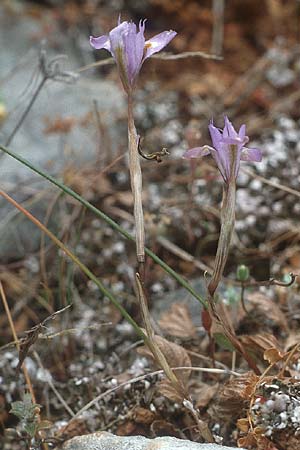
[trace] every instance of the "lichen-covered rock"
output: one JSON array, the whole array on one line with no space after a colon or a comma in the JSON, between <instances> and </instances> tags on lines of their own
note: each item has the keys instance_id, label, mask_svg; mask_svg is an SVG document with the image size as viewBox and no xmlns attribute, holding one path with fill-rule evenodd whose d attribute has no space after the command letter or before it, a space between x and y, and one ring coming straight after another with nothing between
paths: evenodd
<instances>
[{"instance_id":1,"label":"lichen-covered rock","mask_svg":"<svg viewBox=\"0 0 300 450\"><path fill-rule=\"evenodd\" d=\"M62 450L235 450L239 450L236 448L231 448L222 446L215 444L202 444L180 439L173 437L160 437L153 439L149 439L142 436L130 436L126 437L122 436L116 436L110 433L104 432L99 432L93 434L85 435L76 437L66 442L63 446Z\"/></svg>"}]
</instances>

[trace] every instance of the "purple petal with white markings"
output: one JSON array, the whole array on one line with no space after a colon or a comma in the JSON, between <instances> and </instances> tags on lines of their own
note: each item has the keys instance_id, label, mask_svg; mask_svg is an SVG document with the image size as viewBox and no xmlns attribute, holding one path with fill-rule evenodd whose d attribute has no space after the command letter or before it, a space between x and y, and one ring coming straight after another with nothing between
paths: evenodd
<instances>
[{"instance_id":1,"label":"purple petal with white markings","mask_svg":"<svg viewBox=\"0 0 300 450\"><path fill-rule=\"evenodd\" d=\"M177 34L175 31L169 30L171 31L165 31L158 34L145 42L145 49L144 60L163 49L176 35Z\"/></svg>"},{"instance_id":2,"label":"purple petal with white markings","mask_svg":"<svg viewBox=\"0 0 300 450\"><path fill-rule=\"evenodd\" d=\"M241 160L244 161L261 162L262 160L262 153L260 149L256 148L251 148L243 147L242 149L241 156Z\"/></svg>"},{"instance_id":3,"label":"purple petal with white markings","mask_svg":"<svg viewBox=\"0 0 300 450\"><path fill-rule=\"evenodd\" d=\"M109 51L111 51L109 36L105 35L98 37L96 37L90 36L90 44L96 49L105 49Z\"/></svg>"},{"instance_id":4,"label":"purple petal with white markings","mask_svg":"<svg viewBox=\"0 0 300 450\"><path fill-rule=\"evenodd\" d=\"M199 158L207 155L211 153L211 151L215 151L214 150L212 147L206 146L202 146L204 147L197 147L190 149L183 154L183 158L188 159L195 158Z\"/></svg>"}]
</instances>

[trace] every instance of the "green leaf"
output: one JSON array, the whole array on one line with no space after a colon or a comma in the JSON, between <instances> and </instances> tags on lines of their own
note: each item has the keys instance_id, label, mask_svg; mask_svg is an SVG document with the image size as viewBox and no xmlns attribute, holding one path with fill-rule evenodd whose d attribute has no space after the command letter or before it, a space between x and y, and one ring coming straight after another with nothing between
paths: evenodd
<instances>
[{"instance_id":1,"label":"green leaf","mask_svg":"<svg viewBox=\"0 0 300 450\"><path fill-rule=\"evenodd\" d=\"M24 424L24 430L32 439L35 435L37 430L37 419L36 419L32 421L26 421Z\"/></svg>"},{"instance_id":2,"label":"green leaf","mask_svg":"<svg viewBox=\"0 0 300 450\"><path fill-rule=\"evenodd\" d=\"M213 335L215 340L219 346L226 350L235 351L235 349L233 345L232 345L230 341L224 334L220 333L217 333Z\"/></svg>"},{"instance_id":3,"label":"green leaf","mask_svg":"<svg viewBox=\"0 0 300 450\"><path fill-rule=\"evenodd\" d=\"M21 423L24 430L30 437L34 437L37 429L37 409L42 406L37 404L32 403L32 401L30 393L25 393L22 401L16 401L11 404L11 408L10 413L13 414L20 419Z\"/></svg>"}]
</instances>

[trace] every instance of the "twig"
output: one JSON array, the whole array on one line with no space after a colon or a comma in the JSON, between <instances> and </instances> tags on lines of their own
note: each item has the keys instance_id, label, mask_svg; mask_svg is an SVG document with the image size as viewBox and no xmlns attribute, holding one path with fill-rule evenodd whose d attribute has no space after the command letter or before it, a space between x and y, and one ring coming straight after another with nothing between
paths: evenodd
<instances>
[{"instance_id":1,"label":"twig","mask_svg":"<svg viewBox=\"0 0 300 450\"><path fill-rule=\"evenodd\" d=\"M19 342L9 308L6 297L1 280L0 281L0 294L8 320L11 330L18 352L20 352L20 347ZM27 368L23 363L22 368L22 369L27 386L30 394L31 398L33 404L36 404L36 400L33 388ZM37 421L40 422L41 420L39 412L36 412ZM45 443L42 444L44 450L48 450L48 445Z\"/></svg>"},{"instance_id":2,"label":"twig","mask_svg":"<svg viewBox=\"0 0 300 450\"><path fill-rule=\"evenodd\" d=\"M156 59L167 60L174 60L183 59L191 57L201 57L201 58L217 60L219 61L224 59L222 57L218 55L210 54L200 51L186 51L188 52L184 52L177 54L173 54L166 52L162 52L158 54L153 55L152 58Z\"/></svg>"},{"instance_id":3,"label":"twig","mask_svg":"<svg viewBox=\"0 0 300 450\"><path fill-rule=\"evenodd\" d=\"M240 170L242 171L253 178L260 180L263 183L280 190L284 191L297 197L300 198L300 192L289 187L276 182L270 180L262 176L258 175L249 169L247 168L241 168Z\"/></svg>"},{"instance_id":4,"label":"twig","mask_svg":"<svg viewBox=\"0 0 300 450\"><path fill-rule=\"evenodd\" d=\"M89 330L97 330L101 327L105 325L106 326L110 325L111 327L112 323L110 322L106 322L108 323L102 323L98 325L92 325L82 328L71 328L58 331L54 333L46 334L39 333L37 337L37 340L49 340L68 334L75 334L79 332L83 332ZM5 350L10 347L17 344L21 344L24 342L24 338L21 338L16 341L12 341L0 347L0 352ZM138 345L139 345L144 342L140 340L139 342L138 340ZM134 344L137 345L137 343Z\"/></svg>"},{"instance_id":5,"label":"twig","mask_svg":"<svg viewBox=\"0 0 300 450\"><path fill-rule=\"evenodd\" d=\"M18 352L20 351L20 347L19 342L9 308L6 297L1 280L0 281L0 292L5 311L7 316L8 320L11 330ZM24 374L25 380L29 390L32 399L32 403L36 405L36 400L32 385L26 366L22 365L22 369Z\"/></svg>"},{"instance_id":6,"label":"twig","mask_svg":"<svg viewBox=\"0 0 300 450\"><path fill-rule=\"evenodd\" d=\"M213 30L211 50L212 54L221 55L223 50L224 28L224 18L225 0L213 0Z\"/></svg>"},{"instance_id":7,"label":"twig","mask_svg":"<svg viewBox=\"0 0 300 450\"><path fill-rule=\"evenodd\" d=\"M88 403L76 413L74 417L69 421L65 428L67 428L72 421L78 418L82 414L96 404L101 400L112 393L121 388L143 380L149 377L153 377L155 376L164 374L164 370L157 370L131 379L120 384L114 387L99 395L92 400ZM209 368L189 367L183 366L185 367L174 367L171 369L175 371L180 370L190 370L198 372L220 374L233 375L239 377L243 375L243 374L231 371L232 370L226 370L214 368ZM60 431L63 433L64 429Z\"/></svg>"},{"instance_id":8,"label":"twig","mask_svg":"<svg viewBox=\"0 0 300 450\"><path fill-rule=\"evenodd\" d=\"M163 236L158 236L157 238L157 242L163 247L175 255L179 257L185 261L193 263L195 267L196 267L202 271L212 275L213 271L212 269L195 257L173 243L168 239Z\"/></svg>"},{"instance_id":9,"label":"twig","mask_svg":"<svg viewBox=\"0 0 300 450\"><path fill-rule=\"evenodd\" d=\"M52 381L52 378L50 374L48 375L50 376L46 376L46 381L57 398L64 407L71 417L75 417L75 414L65 401L61 395L57 390ZM33 353L36 360L39 366L43 371L44 373L48 374L48 370L45 369L37 352L35 350Z\"/></svg>"},{"instance_id":10,"label":"twig","mask_svg":"<svg viewBox=\"0 0 300 450\"><path fill-rule=\"evenodd\" d=\"M177 54L173 54L166 52L162 52L158 54L151 56L151 58L165 60L174 60L187 58L192 57L200 57L200 58L216 60L218 61L224 59L217 55L210 54L200 51L188 51ZM105 66L107 65L114 64L115 60L111 57L80 67L77 70L78 73L97 67Z\"/></svg>"},{"instance_id":11,"label":"twig","mask_svg":"<svg viewBox=\"0 0 300 450\"><path fill-rule=\"evenodd\" d=\"M52 59L48 59L46 51L44 47L44 42L42 45L39 56L39 66L42 78L31 99L28 105L11 133L7 139L5 145L8 146L12 141L27 116L40 93L47 80L51 79L55 81L70 83L76 81L77 75L69 71L62 70L61 63L62 60L66 59L66 55L58 55Z\"/></svg>"},{"instance_id":12,"label":"twig","mask_svg":"<svg viewBox=\"0 0 300 450\"><path fill-rule=\"evenodd\" d=\"M201 435L205 440L205 441L210 443L214 443L215 441L211 432L206 422L205 422L199 418L199 415L195 409L191 401L185 400L183 402L184 407L188 410L196 422Z\"/></svg>"},{"instance_id":13,"label":"twig","mask_svg":"<svg viewBox=\"0 0 300 450\"><path fill-rule=\"evenodd\" d=\"M269 280L257 281L248 281L243 282L245 288L246 287L253 287L266 286L268 287L274 285L284 287L288 287L292 285L295 281L298 275L296 274L291 273L289 274L291 278L288 282L279 281L274 278L270 278Z\"/></svg>"}]
</instances>

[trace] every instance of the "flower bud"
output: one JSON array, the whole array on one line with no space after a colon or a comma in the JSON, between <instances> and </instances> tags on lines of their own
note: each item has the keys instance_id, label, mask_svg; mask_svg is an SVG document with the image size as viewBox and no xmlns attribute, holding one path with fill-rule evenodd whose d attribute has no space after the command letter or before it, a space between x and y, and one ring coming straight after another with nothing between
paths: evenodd
<instances>
[{"instance_id":1,"label":"flower bud","mask_svg":"<svg viewBox=\"0 0 300 450\"><path fill-rule=\"evenodd\" d=\"M248 267L244 265L239 265L236 272L236 276L238 281L247 281L249 278L250 272Z\"/></svg>"}]
</instances>

